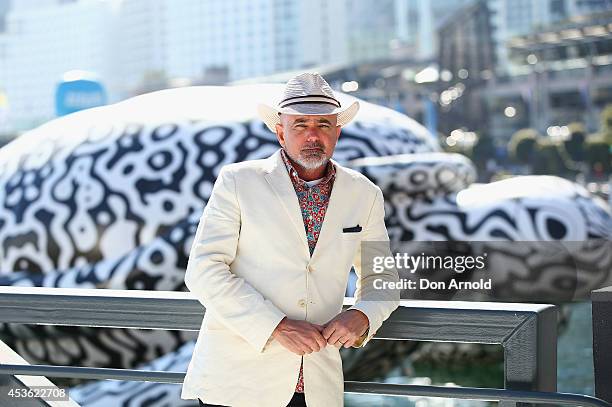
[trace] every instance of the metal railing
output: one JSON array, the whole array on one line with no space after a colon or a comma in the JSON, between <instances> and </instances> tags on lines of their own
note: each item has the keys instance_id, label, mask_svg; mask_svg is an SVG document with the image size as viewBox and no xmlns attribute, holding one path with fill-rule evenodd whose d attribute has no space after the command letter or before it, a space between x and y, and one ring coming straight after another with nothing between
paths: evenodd
<instances>
[{"instance_id":1,"label":"metal railing","mask_svg":"<svg viewBox=\"0 0 612 407\"><path fill-rule=\"evenodd\" d=\"M399 396L415 396L444 397L499 401L505 406L515 405L517 401L596 406L608 406L604 401L583 395L556 393L556 377L557 311L554 305L444 301L412 301L404 301L378 331L374 338L388 340L401 340L463 342L502 345L504 352L504 389L455 388L358 382L345 382L345 392ZM0 287L0 322L31 324L199 331L205 310L200 302L187 292L139 291L87 289ZM186 373L99 368L37 365L5 365L0 365L0 375L34 375L94 379L108 379L176 383L181 384ZM345 298L344 304L347 308L353 304L353 298ZM0 406L4 402L0 393Z\"/></svg>"},{"instance_id":2,"label":"metal railing","mask_svg":"<svg viewBox=\"0 0 612 407\"><path fill-rule=\"evenodd\" d=\"M593 360L595 392L596 396L607 401L612 401L612 360L612 352L610 351L612 347L612 287L605 287L592 292L592 315L593 337Z\"/></svg>"}]
</instances>

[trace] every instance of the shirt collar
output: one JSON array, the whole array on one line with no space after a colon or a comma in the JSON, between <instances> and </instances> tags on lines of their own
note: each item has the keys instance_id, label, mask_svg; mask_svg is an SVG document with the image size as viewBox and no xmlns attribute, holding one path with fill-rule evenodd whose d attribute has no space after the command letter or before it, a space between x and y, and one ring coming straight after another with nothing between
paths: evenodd
<instances>
[{"instance_id":1,"label":"shirt collar","mask_svg":"<svg viewBox=\"0 0 612 407\"><path fill-rule=\"evenodd\" d=\"M288 156L285 150L281 148L281 156L288 172L293 183L301 185L307 187L306 182L300 178L292 163L292 160ZM329 160L326 167L326 171L324 176L320 183L316 186L320 186L330 182L335 178L336 170L334 164Z\"/></svg>"}]
</instances>

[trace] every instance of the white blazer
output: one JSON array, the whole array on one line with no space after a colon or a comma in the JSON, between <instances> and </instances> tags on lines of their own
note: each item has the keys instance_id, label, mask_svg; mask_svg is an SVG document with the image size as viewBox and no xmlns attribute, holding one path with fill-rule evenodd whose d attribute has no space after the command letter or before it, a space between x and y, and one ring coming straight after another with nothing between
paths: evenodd
<instances>
[{"instance_id":1,"label":"white blazer","mask_svg":"<svg viewBox=\"0 0 612 407\"><path fill-rule=\"evenodd\" d=\"M199 223L191 250L185 277L186 286L206 309L200 331L182 388L181 399L200 399L206 403L242 407L285 407L294 394L302 357L291 352L270 337L282 317L324 324L341 312L350 269L354 266L359 279L353 308L362 311L369 319L368 335L361 345L365 345L399 304L399 293L371 289L373 280L398 281L396 269L376 273L361 267L361 241L389 241L384 221L384 200L380 189L360 173L338 165L328 207L314 253L310 256L304 225L297 197L279 151L267 159L249 161L223 166ZM310 407L334 407L343 405L343 373L339 349L329 344L324 350L303 356L303 368L306 404ZM343 228L362 225L362 232L343 234Z\"/></svg>"}]
</instances>

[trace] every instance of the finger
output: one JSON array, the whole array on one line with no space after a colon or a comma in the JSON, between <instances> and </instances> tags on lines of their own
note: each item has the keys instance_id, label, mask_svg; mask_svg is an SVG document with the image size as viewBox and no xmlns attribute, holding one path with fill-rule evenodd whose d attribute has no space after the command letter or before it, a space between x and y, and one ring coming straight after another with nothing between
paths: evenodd
<instances>
[{"instance_id":1,"label":"finger","mask_svg":"<svg viewBox=\"0 0 612 407\"><path fill-rule=\"evenodd\" d=\"M298 336L292 336L287 338L287 340L291 343L293 348L295 349L295 353L299 355L303 356L304 354L311 353L311 351L306 343L305 339L301 336L296 334Z\"/></svg>"},{"instance_id":2,"label":"finger","mask_svg":"<svg viewBox=\"0 0 612 407\"><path fill-rule=\"evenodd\" d=\"M338 347L336 348L341 348L348 339L348 337L344 336L340 336L336 342L335 342L334 346Z\"/></svg>"},{"instance_id":3,"label":"finger","mask_svg":"<svg viewBox=\"0 0 612 407\"><path fill-rule=\"evenodd\" d=\"M315 352L319 352L326 344L326 343L322 338L318 339L314 338L313 341L313 351Z\"/></svg>"},{"instance_id":4,"label":"finger","mask_svg":"<svg viewBox=\"0 0 612 407\"><path fill-rule=\"evenodd\" d=\"M312 326L316 328L319 333L322 333L324 331L325 327L325 326L317 324L312 324Z\"/></svg>"},{"instance_id":5,"label":"finger","mask_svg":"<svg viewBox=\"0 0 612 407\"><path fill-rule=\"evenodd\" d=\"M297 346L294 346L290 348L291 351L296 354L301 356L302 354L303 356L303 352L301 348L302 347Z\"/></svg>"},{"instance_id":6,"label":"finger","mask_svg":"<svg viewBox=\"0 0 612 407\"><path fill-rule=\"evenodd\" d=\"M326 347L327 346L327 342L323 336L319 334L319 335L316 336L315 339L319 347L318 351Z\"/></svg>"},{"instance_id":7,"label":"finger","mask_svg":"<svg viewBox=\"0 0 612 407\"><path fill-rule=\"evenodd\" d=\"M314 328L312 334L313 339L317 342L318 347L317 351L318 351L324 348L327 344L327 340L323 337L322 333L324 329L325 328L320 325L316 324L312 324L312 328Z\"/></svg>"},{"instance_id":8,"label":"finger","mask_svg":"<svg viewBox=\"0 0 612 407\"><path fill-rule=\"evenodd\" d=\"M305 338L305 341L308 345L314 352L318 352L326 345L326 341L318 330L315 328L308 332L308 334Z\"/></svg>"},{"instance_id":9,"label":"finger","mask_svg":"<svg viewBox=\"0 0 612 407\"><path fill-rule=\"evenodd\" d=\"M308 341L303 344L302 349L303 350L305 354L309 354L313 352L315 349L315 347Z\"/></svg>"},{"instance_id":10,"label":"finger","mask_svg":"<svg viewBox=\"0 0 612 407\"><path fill-rule=\"evenodd\" d=\"M301 346L302 352L303 350L305 354L309 354L315 351L317 351L317 342L310 338L301 338Z\"/></svg>"},{"instance_id":11,"label":"finger","mask_svg":"<svg viewBox=\"0 0 612 407\"><path fill-rule=\"evenodd\" d=\"M355 340L354 339L350 339L345 342L344 343L344 348L349 348L353 346L355 342Z\"/></svg>"},{"instance_id":12,"label":"finger","mask_svg":"<svg viewBox=\"0 0 612 407\"><path fill-rule=\"evenodd\" d=\"M307 353L317 352L319 347L318 342L313 338L309 337L304 339L304 348L308 351Z\"/></svg>"},{"instance_id":13,"label":"finger","mask_svg":"<svg viewBox=\"0 0 612 407\"><path fill-rule=\"evenodd\" d=\"M302 353L299 346L292 341L280 340L279 341L282 346L291 352L298 355L302 355Z\"/></svg>"},{"instance_id":14,"label":"finger","mask_svg":"<svg viewBox=\"0 0 612 407\"><path fill-rule=\"evenodd\" d=\"M322 333L323 337L328 341L329 344L329 339L330 337L333 333L335 329L335 325L333 324L328 324L330 325L326 325Z\"/></svg>"},{"instance_id":15,"label":"finger","mask_svg":"<svg viewBox=\"0 0 612 407\"><path fill-rule=\"evenodd\" d=\"M300 350L302 353L302 355L309 354L313 353L312 352L312 349L307 345L303 345L300 349Z\"/></svg>"},{"instance_id":16,"label":"finger","mask_svg":"<svg viewBox=\"0 0 612 407\"><path fill-rule=\"evenodd\" d=\"M346 344L351 342L351 338L349 335L345 335L341 337L340 337L338 341L342 346L347 347Z\"/></svg>"},{"instance_id":17,"label":"finger","mask_svg":"<svg viewBox=\"0 0 612 407\"><path fill-rule=\"evenodd\" d=\"M301 350L301 346L296 342L286 337L282 337L279 341L283 347L284 347L293 353L294 353L298 355L303 355L303 353Z\"/></svg>"},{"instance_id":18,"label":"finger","mask_svg":"<svg viewBox=\"0 0 612 407\"><path fill-rule=\"evenodd\" d=\"M340 340L342 338L343 334L341 331L337 330L335 330L332 335L328 338L327 342L330 344L334 344Z\"/></svg>"},{"instance_id":19,"label":"finger","mask_svg":"<svg viewBox=\"0 0 612 407\"><path fill-rule=\"evenodd\" d=\"M316 326L311 327L313 328L309 333L310 335L308 336L309 344L313 349L313 351L317 352L321 350L325 345L326 347L326 341L323 337L321 333L317 330Z\"/></svg>"}]
</instances>

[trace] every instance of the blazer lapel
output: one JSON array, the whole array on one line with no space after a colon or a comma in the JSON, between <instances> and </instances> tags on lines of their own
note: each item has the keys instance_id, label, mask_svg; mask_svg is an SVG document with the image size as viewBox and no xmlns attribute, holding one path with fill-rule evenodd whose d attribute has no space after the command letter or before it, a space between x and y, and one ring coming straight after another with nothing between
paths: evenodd
<instances>
[{"instance_id":1,"label":"blazer lapel","mask_svg":"<svg viewBox=\"0 0 612 407\"><path fill-rule=\"evenodd\" d=\"M350 194L350 184L351 176L340 166L334 161L336 169L336 174L328 205L320 232L311 261L313 261L323 249L319 248L330 246L339 235L338 231L342 226L343 214L350 209L345 206L345 198Z\"/></svg>"},{"instance_id":2,"label":"blazer lapel","mask_svg":"<svg viewBox=\"0 0 612 407\"><path fill-rule=\"evenodd\" d=\"M302 243L303 248L307 256L310 257L310 254L303 220L297 196L289 175L285 167L280 154L280 149L276 153L269 158L269 165L265 173L265 177L278 198L282 202L283 207Z\"/></svg>"}]
</instances>

